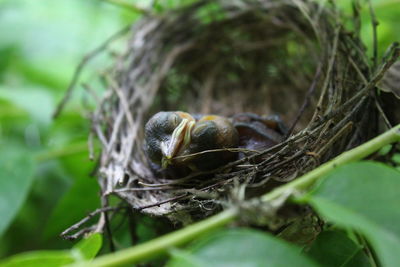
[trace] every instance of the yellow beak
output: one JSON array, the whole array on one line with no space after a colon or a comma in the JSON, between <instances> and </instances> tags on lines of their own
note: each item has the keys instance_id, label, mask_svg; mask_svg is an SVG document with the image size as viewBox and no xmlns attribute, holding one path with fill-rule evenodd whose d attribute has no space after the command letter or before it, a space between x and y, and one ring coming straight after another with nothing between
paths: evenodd
<instances>
[{"instance_id":1,"label":"yellow beak","mask_svg":"<svg viewBox=\"0 0 400 267\"><path fill-rule=\"evenodd\" d=\"M195 123L194 121L189 119L183 118L179 125L175 129L172 134L170 140L161 143L162 159L162 168L166 168L170 164L174 157L181 154L190 143L191 139L191 131Z\"/></svg>"}]
</instances>

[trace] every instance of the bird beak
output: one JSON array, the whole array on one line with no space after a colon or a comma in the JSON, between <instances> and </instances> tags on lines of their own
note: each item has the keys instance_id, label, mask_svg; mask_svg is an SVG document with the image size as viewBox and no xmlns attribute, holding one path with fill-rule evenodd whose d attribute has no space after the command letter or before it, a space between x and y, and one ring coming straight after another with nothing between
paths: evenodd
<instances>
[{"instance_id":1,"label":"bird beak","mask_svg":"<svg viewBox=\"0 0 400 267\"><path fill-rule=\"evenodd\" d=\"M163 157L162 158L162 168L166 168L171 162L173 158L183 152L186 147L190 144L191 138L191 131L195 123L195 121L184 118L177 127L176 127L171 136L171 139L165 142L161 142L161 149Z\"/></svg>"}]
</instances>

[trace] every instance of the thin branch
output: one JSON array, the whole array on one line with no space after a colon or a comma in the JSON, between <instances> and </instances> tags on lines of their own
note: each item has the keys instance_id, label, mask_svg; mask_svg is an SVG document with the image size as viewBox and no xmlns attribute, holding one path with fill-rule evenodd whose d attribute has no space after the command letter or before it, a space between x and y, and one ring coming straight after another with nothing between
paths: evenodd
<instances>
[{"instance_id":1,"label":"thin branch","mask_svg":"<svg viewBox=\"0 0 400 267\"><path fill-rule=\"evenodd\" d=\"M115 245L114 243L112 231L110 225L110 220L107 214L104 211L105 224L105 228L109 241L109 247L111 252L115 252Z\"/></svg>"},{"instance_id":2,"label":"thin branch","mask_svg":"<svg viewBox=\"0 0 400 267\"><path fill-rule=\"evenodd\" d=\"M136 209L140 211L144 209L152 208L153 207L160 206L160 205L175 201L180 200L188 196L188 194L184 194L182 195L181 195L171 198L162 201L156 202L156 203L143 206L136 208Z\"/></svg>"},{"instance_id":3,"label":"thin branch","mask_svg":"<svg viewBox=\"0 0 400 267\"><path fill-rule=\"evenodd\" d=\"M303 114L305 110L309 104L311 97L312 96L314 92L318 81L320 77L322 66L321 68L322 63L317 66L317 70L314 77L312 82L307 93L303 103L297 115L290 128L283 139L286 140L292 133L295 127Z\"/></svg>"},{"instance_id":4,"label":"thin branch","mask_svg":"<svg viewBox=\"0 0 400 267\"><path fill-rule=\"evenodd\" d=\"M68 228L59 235L65 239L75 239L71 237L73 236L72 235L68 235L69 233L78 229L84 224L92 218L97 215L101 213L107 212L109 211L118 210L126 207L104 207L106 208L101 208L94 211L90 213L84 218L77 223Z\"/></svg>"},{"instance_id":5,"label":"thin branch","mask_svg":"<svg viewBox=\"0 0 400 267\"><path fill-rule=\"evenodd\" d=\"M179 156L174 157L173 159L183 159L201 155L209 153L224 152L228 152L235 153L239 152L248 153L259 153L260 151L243 148L223 148L221 149L212 149L185 155Z\"/></svg>"},{"instance_id":6,"label":"thin branch","mask_svg":"<svg viewBox=\"0 0 400 267\"><path fill-rule=\"evenodd\" d=\"M373 53L372 59L373 63L373 69L375 70L377 66L378 62L378 46L377 41L378 43L377 32L377 27L379 23L376 18L374 10L372 6L371 0L368 0L369 9L371 20L372 29L373 43L372 45Z\"/></svg>"},{"instance_id":7,"label":"thin branch","mask_svg":"<svg viewBox=\"0 0 400 267\"><path fill-rule=\"evenodd\" d=\"M317 105L315 109L315 112L311 120L311 123L315 121L318 117L319 114L322 109L323 100L324 100L326 96L326 92L328 88L331 77L334 64L335 61L337 56L337 52L339 36L341 28L337 27L335 31L335 34L333 42L332 47L331 53L328 62L328 67L327 67L325 79L322 87L320 96L318 100Z\"/></svg>"},{"instance_id":8,"label":"thin branch","mask_svg":"<svg viewBox=\"0 0 400 267\"><path fill-rule=\"evenodd\" d=\"M85 235L86 234L91 233L95 230L96 226L97 225L92 225L92 226L84 228L80 230L73 234L63 237L64 239L73 241Z\"/></svg>"},{"instance_id":9,"label":"thin branch","mask_svg":"<svg viewBox=\"0 0 400 267\"><path fill-rule=\"evenodd\" d=\"M330 138L326 144L319 149L316 153L318 156L322 156L329 148L333 146L333 144L337 141L344 135L348 134L352 128L353 126L353 122L348 122L343 128L339 129L339 131L334 136Z\"/></svg>"},{"instance_id":10,"label":"thin branch","mask_svg":"<svg viewBox=\"0 0 400 267\"><path fill-rule=\"evenodd\" d=\"M129 109L129 105L127 101L127 97L124 92L123 92L119 86L110 76L106 75L106 78L110 85L110 86L112 89L117 95L120 101L123 113L124 113L127 120L128 124L132 131L136 127L134 126L135 124L130 110Z\"/></svg>"},{"instance_id":11,"label":"thin branch","mask_svg":"<svg viewBox=\"0 0 400 267\"><path fill-rule=\"evenodd\" d=\"M63 98L58 105L53 115L53 119L56 119L60 114L71 97L73 92L86 65L94 58L101 53L106 49L107 49L110 44L121 37L129 31L131 25L129 25L115 33L110 37L102 44L91 52L86 55L81 61L77 67L74 73L71 81Z\"/></svg>"},{"instance_id":12,"label":"thin branch","mask_svg":"<svg viewBox=\"0 0 400 267\"><path fill-rule=\"evenodd\" d=\"M382 118L388 130L389 129L393 127L390 122L377 98L375 96L374 100L376 108L377 106L378 111Z\"/></svg>"},{"instance_id":13,"label":"thin branch","mask_svg":"<svg viewBox=\"0 0 400 267\"><path fill-rule=\"evenodd\" d=\"M130 192L143 191L152 191L169 190L177 190L177 188L167 187L142 187L138 188L129 188L115 189L112 191L106 193L106 195L118 193Z\"/></svg>"}]
</instances>

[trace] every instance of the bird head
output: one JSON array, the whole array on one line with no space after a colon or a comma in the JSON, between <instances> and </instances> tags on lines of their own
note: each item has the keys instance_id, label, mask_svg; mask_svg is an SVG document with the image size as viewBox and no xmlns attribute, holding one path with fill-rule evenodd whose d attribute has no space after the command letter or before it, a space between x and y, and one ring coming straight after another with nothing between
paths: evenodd
<instances>
[{"instance_id":1,"label":"bird head","mask_svg":"<svg viewBox=\"0 0 400 267\"><path fill-rule=\"evenodd\" d=\"M164 168L171 164L175 157L180 156L186 151L191 142L191 133L196 121L189 113L177 111L175 112L160 112L154 115L147 123L145 129L145 136L147 144L147 153L151 160L160 164Z\"/></svg>"},{"instance_id":2,"label":"bird head","mask_svg":"<svg viewBox=\"0 0 400 267\"><path fill-rule=\"evenodd\" d=\"M178 156L182 156L189 146L191 142L191 132L195 124L195 120L190 114L182 112L176 112L175 114L178 116L180 121L176 128L173 131L170 137L164 141L160 141L160 145L162 156L162 167L165 168L170 164L174 157Z\"/></svg>"}]
</instances>

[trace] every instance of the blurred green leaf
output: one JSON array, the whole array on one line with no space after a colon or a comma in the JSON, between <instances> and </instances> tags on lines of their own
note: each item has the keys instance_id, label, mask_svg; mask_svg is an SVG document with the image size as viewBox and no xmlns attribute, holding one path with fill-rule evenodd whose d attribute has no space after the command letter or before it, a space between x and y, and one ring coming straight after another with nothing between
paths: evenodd
<instances>
[{"instance_id":1,"label":"blurred green leaf","mask_svg":"<svg viewBox=\"0 0 400 267\"><path fill-rule=\"evenodd\" d=\"M187 267L185 266L194 267L200 267L205 266L205 262L200 259L192 254L190 252L176 249L172 250L171 249L172 259L168 262L167 267Z\"/></svg>"},{"instance_id":2,"label":"blurred green leaf","mask_svg":"<svg viewBox=\"0 0 400 267\"><path fill-rule=\"evenodd\" d=\"M33 179L35 166L31 154L27 151L19 146L10 144L4 145L0 145L0 214L1 218L0 223L0 236L5 231L21 207L25 200L31 186Z\"/></svg>"},{"instance_id":3,"label":"blurred green leaf","mask_svg":"<svg viewBox=\"0 0 400 267\"><path fill-rule=\"evenodd\" d=\"M314 242L311 247L307 254L322 266L329 267L352 267L350 266L364 267L371 266L367 257L363 251L363 247L357 244L352 240L344 233L339 231L325 231L320 234Z\"/></svg>"},{"instance_id":4,"label":"blurred green leaf","mask_svg":"<svg viewBox=\"0 0 400 267\"><path fill-rule=\"evenodd\" d=\"M51 122L51 115L53 111L55 106L54 101L51 96L46 90L39 88L6 88L0 85L0 97L9 101L20 108L28 112L28 113L32 118L41 123L48 124Z\"/></svg>"},{"instance_id":5,"label":"blurred green leaf","mask_svg":"<svg viewBox=\"0 0 400 267\"><path fill-rule=\"evenodd\" d=\"M79 252L82 256L82 260L89 260L94 258L97 254L101 248L102 244L102 235L98 233L95 233L81 241L73 247L73 249Z\"/></svg>"},{"instance_id":6,"label":"blurred green leaf","mask_svg":"<svg viewBox=\"0 0 400 267\"><path fill-rule=\"evenodd\" d=\"M74 262L75 260L74 256L68 251L35 251L33 252L29 252L17 254L1 262L0 261L0 266L5 267L54 267L63 266Z\"/></svg>"},{"instance_id":7,"label":"blurred green leaf","mask_svg":"<svg viewBox=\"0 0 400 267\"><path fill-rule=\"evenodd\" d=\"M63 196L73 184L70 175L62 165L60 160L48 160L37 165L35 180L32 186L28 197L25 203L4 235L0 246L0 258L5 256L32 250L43 249L67 249L71 247L71 242L61 239L58 232L46 239L43 236L47 227L47 223L54 209ZM3 250L2 252L1 245L3 245ZM68 213L66 212L66 218Z\"/></svg>"},{"instance_id":8,"label":"blurred green leaf","mask_svg":"<svg viewBox=\"0 0 400 267\"><path fill-rule=\"evenodd\" d=\"M338 224L339 226L352 228L366 236L375 250L383 266L397 266L400 261L400 221L399 199L400 177L400 172L395 169L379 163L367 162L359 162L340 167L331 174L311 193L305 198L319 213L329 221Z\"/></svg>"},{"instance_id":9,"label":"blurred green leaf","mask_svg":"<svg viewBox=\"0 0 400 267\"><path fill-rule=\"evenodd\" d=\"M98 192L99 192L99 186L96 179L85 176L80 176L73 180L75 180L71 188L62 198L54 210L47 223L45 234L45 238L49 238L53 236L57 236L64 230L81 219L89 213L99 207L100 203Z\"/></svg>"},{"instance_id":10,"label":"blurred green leaf","mask_svg":"<svg viewBox=\"0 0 400 267\"><path fill-rule=\"evenodd\" d=\"M8 60L8 78L19 82L28 81L54 89L64 89L70 80L75 67L83 56L112 34L121 28L125 22L121 20L124 10L97 1L45 0L45 4L39 6L35 2L20 0L3 1L0 11L0 32L2 37L0 41L0 49L11 49L15 51L12 60ZM105 63L104 56L101 62ZM131 20L135 19L132 14Z\"/></svg>"},{"instance_id":11,"label":"blurred green leaf","mask_svg":"<svg viewBox=\"0 0 400 267\"><path fill-rule=\"evenodd\" d=\"M23 121L25 125L29 117L29 115L25 110L15 106L13 103L8 100L4 99L0 97L0 118L2 126L2 128L9 128L13 127L16 122Z\"/></svg>"},{"instance_id":12,"label":"blurred green leaf","mask_svg":"<svg viewBox=\"0 0 400 267\"><path fill-rule=\"evenodd\" d=\"M0 266L5 267L52 267L63 266L74 262L93 259L96 255L100 249L102 244L102 236L97 233L92 235L81 241L70 250L50 251L38 251L28 252L17 254L4 260L5 261L0 262Z\"/></svg>"},{"instance_id":13,"label":"blurred green leaf","mask_svg":"<svg viewBox=\"0 0 400 267\"><path fill-rule=\"evenodd\" d=\"M168 265L169 267L188 266L197 266L195 267L211 266L215 267L220 266L234 266L238 267L243 266L265 266L263 267L271 266L275 267L282 266L318 266L312 260L301 254L301 248L285 242L268 234L258 231L246 229L238 229L234 230L227 230L220 232L200 241L186 251L179 251L172 252L172 258Z\"/></svg>"}]
</instances>

